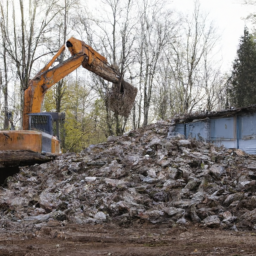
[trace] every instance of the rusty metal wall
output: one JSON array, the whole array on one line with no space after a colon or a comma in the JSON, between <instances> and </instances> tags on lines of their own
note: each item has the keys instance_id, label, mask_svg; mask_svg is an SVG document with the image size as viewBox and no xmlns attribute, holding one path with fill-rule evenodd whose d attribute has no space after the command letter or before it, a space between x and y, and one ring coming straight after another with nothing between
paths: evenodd
<instances>
[{"instance_id":1,"label":"rusty metal wall","mask_svg":"<svg viewBox=\"0 0 256 256\"><path fill-rule=\"evenodd\" d=\"M185 124L180 123L182 124L177 124L175 127L174 133L175 132L181 134L185 136Z\"/></svg>"},{"instance_id":2,"label":"rusty metal wall","mask_svg":"<svg viewBox=\"0 0 256 256\"><path fill-rule=\"evenodd\" d=\"M218 146L224 145L227 148L237 148L237 135L236 116L232 116L234 117L230 117L218 118L210 119L210 138L209 142L213 143Z\"/></svg>"},{"instance_id":3,"label":"rusty metal wall","mask_svg":"<svg viewBox=\"0 0 256 256\"><path fill-rule=\"evenodd\" d=\"M193 122L176 124L174 131L183 135L187 138L194 138L203 141L210 142L218 146L224 146L227 148L237 148L241 149L247 153L252 154L256 154L256 113L248 113L246 114L241 114L228 117L209 118L202 120L196 120Z\"/></svg>"},{"instance_id":4,"label":"rusty metal wall","mask_svg":"<svg viewBox=\"0 0 256 256\"><path fill-rule=\"evenodd\" d=\"M185 133L186 131L186 138L194 138L201 141L209 141L209 119L205 120L201 120L189 123L186 124Z\"/></svg>"},{"instance_id":5,"label":"rusty metal wall","mask_svg":"<svg viewBox=\"0 0 256 256\"><path fill-rule=\"evenodd\" d=\"M250 154L256 154L256 113L250 113L252 114L240 115L239 115L237 119L238 121L238 145L237 147L241 149Z\"/></svg>"}]
</instances>

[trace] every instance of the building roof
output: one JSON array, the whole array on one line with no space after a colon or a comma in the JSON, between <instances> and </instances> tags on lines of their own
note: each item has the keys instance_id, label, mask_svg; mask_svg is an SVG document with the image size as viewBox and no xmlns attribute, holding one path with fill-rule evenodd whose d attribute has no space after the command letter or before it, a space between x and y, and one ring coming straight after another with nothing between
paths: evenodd
<instances>
[{"instance_id":1,"label":"building roof","mask_svg":"<svg viewBox=\"0 0 256 256\"><path fill-rule=\"evenodd\" d=\"M218 117L226 117L233 116L238 114L247 113L251 113L256 112L256 104L246 107L236 108L234 108L218 111L214 111L210 112L206 111L199 112L199 111L192 114L188 114L180 116L175 116L173 120L176 122L174 123L182 123L191 122L195 120L196 119L202 119Z\"/></svg>"}]
</instances>

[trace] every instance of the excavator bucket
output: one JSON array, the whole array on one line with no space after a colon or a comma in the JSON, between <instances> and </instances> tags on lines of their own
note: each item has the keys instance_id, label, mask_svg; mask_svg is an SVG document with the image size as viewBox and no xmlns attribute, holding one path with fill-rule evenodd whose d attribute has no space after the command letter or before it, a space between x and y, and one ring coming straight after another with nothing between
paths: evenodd
<instances>
[{"instance_id":1,"label":"excavator bucket","mask_svg":"<svg viewBox=\"0 0 256 256\"><path fill-rule=\"evenodd\" d=\"M116 114L123 116L127 119L130 114L131 110L134 104L137 93L137 88L136 88L127 82L126 83L123 79L120 84L113 84L113 86L110 92L107 96L107 101L108 99L110 109Z\"/></svg>"},{"instance_id":2,"label":"excavator bucket","mask_svg":"<svg viewBox=\"0 0 256 256\"><path fill-rule=\"evenodd\" d=\"M74 56L81 52L85 55L82 65L84 68L94 73L104 79L114 84L110 92L106 95L109 105L110 109L116 114L121 115L127 118L129 115L134 104L135 98L137 93L137 89L128 83L123 80L119 71L111 65L109 65L106 58L101 55L90 46L81 41L74 38L70 38L67 42L67 46L70 52Z\"/></svg>"}]
</instances>

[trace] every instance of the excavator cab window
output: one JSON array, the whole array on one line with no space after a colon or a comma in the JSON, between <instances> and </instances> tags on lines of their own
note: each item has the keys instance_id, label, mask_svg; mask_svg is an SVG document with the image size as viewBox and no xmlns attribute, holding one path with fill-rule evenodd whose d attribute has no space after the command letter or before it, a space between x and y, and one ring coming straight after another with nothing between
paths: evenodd
<instances>
[{"instance_id":1,"label":"excavator cab window","mask_svg":"<svg viewBox=\"0 0 256 256\"><path fill-rule=\"evenodd\" d=\"M40 113L35 113L33 114L29 114L29 130L36 130L44 132L48 134L53 135L53 131L52 127L53 119L51 115L50 114Z\"/></svg>"},{"instance_id":2,"label":"excavator cab window","mask_svg":"<svg viewBox=\"0 0 256 256\"><path fill-rule=\"evenodd\" d=\"M41 113L37 113L29 114L29 130L38 130L57 137L60 139L60 131L64 123L65 117L65 113L49 112L45 112Z\"/></svg>"}]
</instances>

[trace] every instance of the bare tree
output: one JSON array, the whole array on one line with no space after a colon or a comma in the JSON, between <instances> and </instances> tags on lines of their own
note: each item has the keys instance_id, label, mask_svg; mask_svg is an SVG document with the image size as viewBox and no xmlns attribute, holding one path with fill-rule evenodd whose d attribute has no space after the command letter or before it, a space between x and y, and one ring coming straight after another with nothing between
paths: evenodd
<instances>
[{"instance_id":1,"label":"bare tree","mask_svg":"<svg viewBox=\"0 0 256 256\"><path fill-rule=\"evenodd\" d=\"M209 112L220 107L220 105L224 105L220 103L222 94L225 86L225 82L224 77L221 73L220 69L220 65L213 65L217 63L209 57L208 51L206 51L203 57L204 65L202 80L203 88L205 92L205 99L202 103L201 106L202 110L205 110Z\"/></svg>"},{"instance_id":2,"label":"bare tree","mask_svg":"<svg viewBox=\"0 0 256 256\"><path fill-rule=\"evenodd\" d=\"M209 75L209 54L213 51L218 39L216 35L215 30L211 23L208 22L208 17L201 15L200 5L198 1L196 1L194 7L194 11L191 16L184 18L182 33L177 41L171 45L172 54L169 55L168 59L174 81L173 89L177 91L179 110L180 113L191 113L196 107L200 105L203 100L210 92L210 87L208 83Z\"/></svg>"},{"instance_id":3,"label":"bare tree","mask_svg":"<svg viewBox=\"0 0 256 256\"><path fill-rule=\"evenodd\" d=\"M154 116L163 120L168 118L168 115L173 114L173 111L175 111L174 106L172 106L171 97L171 89L170 91L171 85L170 86L171 81L171 77L169 71L168 62L167 62L165 57L161 57L161 66L159 70L159 73L157 77L158 85L155 89L153 94L152 101L154 108Z\"/></svg>"},{"instance_id":4,"label":"bare tree","mask_svg":"<svg viewBox=\"0 0 256 256\"><path fill-rule=\"evenodd\" d=\"M134 61L134 54L133 47L135 40L135 27L136 23L134 17L135 16L133 11L134 5L134 0L128 0L124 1L118 0L102 0L101 3L104 7L104 15L99 15L100 18L91 19L96 32L92 34L91 30L88 26L88 20L84 21L82 14L80 18L83 24L89 40L94 48L105 56L111 64L112 68L121 79L120 82L128 72L128 66ZM100 78L94 76L95 88L98 92L101 98L103 98L105 102L106 118L106 122L109 129L109 135L115 134L119 135L123 134L127 123L127 119L110 111L109 103L107 95L108 95L111 85ZM93 36L95 40L91 40Z\"/></svg>"},{"instance_id":5,"label":"bare tree","mask_svg":"<svg viewBox=\"0 0 256 256\"><path fill-rule=\"evenodd\" d=\"M1 37L2 47L2 52L1 52L3 63L3 75L1 69L0 72L0 85L3 93L4 99L4 107L3 105L4 111L4 123L3 127L6 131L8 128L8 115L9 111L8 102L8 62L7 57L6 42L4 36L6 33L5 29L9 26L9 19L8 15L9 9L8 1L6 1L5 4L5 9L3 5L4 4L0 4L0 7L2 19L0 24L2 39Z\"/></svg>"},{"instance_id":6,"label":"bare tree","mask_svg":"<svg viewBox=\"0 0 256 256\"><path fill-rule=\"evenodd\" d=\"M44 55L48 54L47 52L43 53L39 51L40 46L46 43L51 31L54 26L53 22L60 10L57 6L57 0L46 1L46 0L41 1L31 0L27 2L22 0L19 0L19 4L15 1L11 1L12 9L12 13L9 13L11 20L9 25L2 23L3 27L3 40L5 43L4 47L12 61L15 68L17 76L20 82L20 90L21 120L22 116L24 101L24 92L27 88L30 75L31 75L34 62ZM24 4L27 4L28 8L24 9Z\"/></svg>"},{"instance_id":7,"label":"bare tree","mask_svg":"<svg viewBox=\"0 0 256 256\"><path fill-rule=\"evenodd\" d=\"M143 113L143 126L147 125L149 121L149 112L152 101L152 94L154 87L158 86L157 75L160 71L161 63L161 58L164 54L164 50L175 37L174 32L176 25L172 17L172 12L165 12L163 6L164 2L143 0L142 5L138 8L140 11L140 26L138 32L141 36L139 40L137 53L138 57L138 62L140 66L139 75L139 94L140 98L138 101L138 125L140 125L141 118Z\"/></svg>"},{"instance_id":8,"label":"bare tree","mask_svg":"<svg viewBox=\"0 0 256 256\"><path fill-rule=\"evenodd\" d=\"M57 51L60 47L66 43L68 34L70 33L70 30L73 24L69 21L72 20L72 15L76 15L71 11L77 12L76 11L79 7L80 1L78 0L63 0L62 3L59 3L59 9L61 10L55 23L55 29L57 36L57 38L52 40L52 45L51 43L48 47L50 51ZM54 87L53 89L55 93L54 94L55 101L56 105L56 112L61 112L62 100L66 91L65 82L64 84L64 79L63 79L57 83ZM65 53L66 52L63 52L58 59L58 62L61 63L64 61Z\"/></svg>"}]
</instances>

